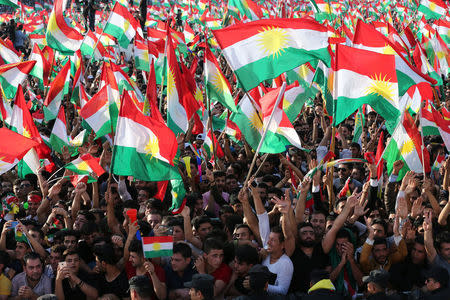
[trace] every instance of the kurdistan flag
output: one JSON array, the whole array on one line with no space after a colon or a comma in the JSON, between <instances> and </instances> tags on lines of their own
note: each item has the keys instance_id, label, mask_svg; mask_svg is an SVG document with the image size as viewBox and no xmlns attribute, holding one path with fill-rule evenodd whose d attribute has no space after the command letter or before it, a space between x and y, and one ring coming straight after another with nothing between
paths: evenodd
<instances>
[{"instance_id":1,"label":"kurdistan flag","mask_svg":"<svg viewBox=\"0 0 450 300\"><path fill-rule=\"evenodd\" d=\"M132 176L137 179L148 181L159 181L180 178L178 170L174 165L174 160L177 150L178 145L175 135L165 124L144 115L137 107L126 91L121 99L121 107L119 115L115 137L115 143L113 151L112 172L117 175L126 176Z\"/></svg>"},{"instance_id":2,"label":"kurdistan flag","mask_svg":"<svg viewBox=\"0 0 450 300\"><path fill-rule=\"evenodd\" d=\"M395 67L395 59L393 55L381 54L374 52L350 47L338 44L336 47L336 63L334 75L334 81L333 96L335 100L334 124L336 125L342 122L364 104L368 104L376 110L386 121L388 129L393 130L400 115L399 108L397 77Z\"/></svg>"},{"instance_id":3,"label":"kurdistan flag","mask_svg":"<svg viewBox=\"0 0 450 300\"><path fill-rule=\"evenodd\" d=\"M330 56L328 50L328 37L327 28L313 20L306 19L278 19L262 20L230 26L223 29L212 31L223 52L223 54L245 90L248 91L257 86L260 82L277 77L284 72L315 59L322 59L328 66L330 62Z\"/></svg>"},{"instance_id":4,"label":"kurdistan flag","mask_svg":"<svg viewBox=\"0 0 450 300\"><path fill-rule=\"evenodd\" d=\"M94 177L90 176L94 172L98 179L103 173L105 173L104 169L100 166L98 158L94 158L91 154L87 153L87 154L82 155L65 166L65 168L79 175L88 175L88 183L98 181Z\"/></svg>"},{"instance_id":5,"label":"kurdistan flag","mask_svg":"<svg viewBox=\"0 0 450 300\"><path fill-rule=\"evenodd\" d=\"M106 135L111 132L111 121L109 108L108 93L107 86L103 86L82 108L80 112L80 115L86 122L95 133L96 135L96 139Z\"/></svg>"},{"instance_id":6,"label":"kurdistan flag","mask_svg":"<svg viewBox=\"0 0 450 300\"><path fill-rule=\"evenodd\" d=\"M63 99L65 95L69 92L70 72L70 61L67 61L60 71L51 84L48 92L44 102L44 108L43 108L46 122L50 120L55 119L58 113Z\"/></svg>"},{"instance_id":7,"label":"kurdistan flag","mask_svg":"<svg viewBox=\"0 0 450 300\"><path fill-rule=\"evenodd\" d=\"M24 155L32 148L38 145L37 142L23 136L8 129L4 127L0 129L0 140L9 142L0 144L0 175L8 171L15 166Z\"/></svg>"},{"instance_id":8,"label":"kurdistan flag","mask_svg":"<svg viewBox=\"0 0 450 300\"><path fill-rule=\"evenodd\" d=\"M53 127L50 137L49 141L51 145L53 150L61 154L63 150L63 147L68 147L70 150L69 143L69 136L67 135L67 131L65 115L64 108L65 107L61 106Z\"/></svg>"},{"instance_id":9,"label":"kurdistan flag","mask_svg":"<svg viewBox=\"0 0 450 300\"><path fill-rule=\"evenodd\" d=\"M152 237L142 237L142 245L145 258L152 258L164 256L173 256L173 236L154 236Z\"/></svg>"},{"instance_id":10,"label":"kurdistan flag","mask_svg":"<svg viewBox=\"0 0 450 300\"><path fill-rule=\"evenodd\" d=\"M5 64L18 63L21 61L20 55L14 48L11 42L9 44L6 42L2 40L0 40L0 55L3 60L4 60Z\"/></svg>"},{"instance_id":11,"label":"kurdistan flag","mask_svg":"<svg viewBox=\"0 0 450 300\"><path fill-rule=\"evenodd\" d=\"M67 0L55 0L54 3L52 12L49 18L48 23L46 35L46 41L49 46L54 49L65 55L70 55L79 49L83 40L83 35L74 28L67 24L66 19L69 15L65 13L67 5Z\"/></svg>"},{"instance_id":12,"label":"kurdistan flag","mask_svg":"<svg viewBox=\"0 0 450 300\"><path fill-rule=\"evenodd\" d=\"M450 148L450 121L444 119L442 115L437 111L433 105L430 100L427 100L425 106L422 108L420 122L422 130L424 136L429 135L436 135L441 136L448 151Z\"/></svg>"},{"instance_id":13,"label":"kurdistan flag","mask_svg":"<svg viewBox=\"0 0 450 300\"><path fill-rule=\"evenodd\" d=\"M17 91L18 86L23 83L26 78L35 65L36 61L32 60L33 61L28 61L16 63L8 64L0 66L0 84L2 91L3 89L3 94L7 99L11 99L15 98Z\"/></svg>"},{"instance_id":14,"label":"kurdistan flag","mask_svg":"<svg viewBox=\"0 0 450 300\"><path fill-rule=\"evenodd\" d=\"M228 3L228 12L237 19L240 20L242 16L246 16L248 19L253 20L258 20L263 18L263 14L261 8L254 1L250 0L229 0Z\"/></svg>"},{"instance_id":15,"label":"kurdistan flag","mask_svg":"<svg viewBox=\"0 0 450 300\"><path fill-rule=\"evenodd\" d=\"M438 19L443 16L445 16L448 12L448 8L446 4L441 0L420 0L420 5L418 9L418 10L424 14L426 19Z\"/></svg>"},{"instance_id":16,"label":"kurdistan flag","mask_svg":"<svg viewBox=\"0 0 450 300\"><path fill-rule=\"evenodd\" d=\"M236 113L236 106L233 97L231 93L231 89L230 85L228 81L223 74L216 59L214 55L207 46L205 50L205 71L206 92L208 97L211 102L218 101L231 111Z\"/></svg>"},{"instance_id":17,"label":"kurdistan flag","mask_svg":"<svg viewBox=\"0 0 450 300\"><path fill-rule=\"evenodd\" d=\"M19 8L18 1L19 0L0 0L0 4L8 6L15 8Z\"/></svg>"},{"instance_id":18,"label":"kurdistan flag","mask_svg":"<svg viewBox=\"0 0 450 300\"><path fill-rule=\"evenodd\" d=\"M109 17L106 25L104 29L104 32L116 38L117 38L119 44L122 48L126 49L134 37L135 37L136 33L140 28L139 24L127 8L117 2L116 2L112 11ZM142 34L139 35L143 36Z\"/></svg>"},{"instance_id":19,"label":"kurdistan flag","mask_svg":"<svg viewBox=\"0 0 450 300\"><path fill-rule=\"evenodd\" d=\"M422 164L422 139L419 130L415 125L414 121L409 113L405 111L400 121L395 129L382 157L386 160L388 174L392 174L393 164L396 160L401 160L404 162L404 166L400 171L397 180L401 180L407 171L413 171L417 173L423 173L424 167ZM424 156L425 172L430 172L430 164L428 151L425 147L423 150Z\"/></svg>"}]
</instances>

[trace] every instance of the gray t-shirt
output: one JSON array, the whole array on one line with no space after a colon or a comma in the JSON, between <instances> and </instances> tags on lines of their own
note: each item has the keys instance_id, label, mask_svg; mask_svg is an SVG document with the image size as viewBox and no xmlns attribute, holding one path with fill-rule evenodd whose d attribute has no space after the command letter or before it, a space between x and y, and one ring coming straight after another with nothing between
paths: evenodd
<instances>
[{"instance_id":1,"label":"gray t-shirt","mask_svg":"<svg viewBox=\"0 0 450 300\"><path fill-rule=\"evenodd\" d=\"M438 254L437 254L433 262L432 263L433 265L445 268L449 274L450 277L450 263L449 263Z\"/></svg>"},{"instance_id":2,"label":"gray t-shirt","mask_svg":"<svg viewBox=\"0 0 450 300\"><path fill-rule=\"evenodd\" d=\"M38 296L41 296L47 294L51 294L52 292L52 287L51 280L47 275L43 274L42 275L40 279L40 280L36 286L32 289L34 293ZM23 286L28 286L28 283L26 279L26 274L27 273L23 272L14 277L12 280L12 284L11 297L18 296L19 287Z\"/></svg>"}]
</instances>

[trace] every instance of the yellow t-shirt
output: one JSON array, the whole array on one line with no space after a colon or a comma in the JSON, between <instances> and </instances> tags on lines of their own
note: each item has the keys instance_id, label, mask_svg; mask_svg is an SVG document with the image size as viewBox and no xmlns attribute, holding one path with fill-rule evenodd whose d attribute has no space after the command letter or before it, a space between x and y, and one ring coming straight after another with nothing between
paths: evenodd
<instances>
[{"instance_id":1,"label":"yellow t-shirt","mask_svg":"<svg viewBox=\"0 0 450 300\"><path fill-rule=\"evenodd\" d=\"M0 277L0 295L8 295L8 297L11 293L11 290L12 286L11 281L3 274L1 274Z\"/></svg>"}]
</instances>

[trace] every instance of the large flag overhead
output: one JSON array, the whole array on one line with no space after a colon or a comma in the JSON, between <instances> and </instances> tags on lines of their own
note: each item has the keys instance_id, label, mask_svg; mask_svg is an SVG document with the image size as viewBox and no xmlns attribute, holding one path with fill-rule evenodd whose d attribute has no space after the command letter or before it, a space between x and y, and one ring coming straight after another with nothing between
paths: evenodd
<instances>
[{"instance_id":1,"label":"large flag overhead","mask_svg":"<svg viewBox=\"0 0 450 300\"><path fill-rule=\"evenodd\" d=\"M105 27L104 32L111 35L117 39L120 46L126 49L132 40L134 38L139 27L139 24L127 8L122 5L118 2L116 2L113 9L110 14L109 18Z\"/></svg>"},{"instance_id":2,"label":"large flag overhead","mask_svg":"<svg viewBox=\"0 0 450 300\"><path fill-rule=\"evenodd\" d=\"M142 113L131 99L128 92L124 92L121 102L121 107L118 120L113 153L112 173L123 176L132 176L137 179L148 181L159 181L180 178L178 170L174 165L174 160L177 150L178 144L174 133L164 124L153 118L149 118Z\"/></svg>"},{"instance_id":3,"label":"large flag overhead","mask_svg":"<svg viewBox=\"0 0 450 300\"><path fill-rule=\"evenodd\" d=\"M311 19L280 19L260 20L248 23L235 25L222 29L212 31L215 37L223 51L223 54L234 71L243 87L247 91L257 86L260 82L277 77L282 73L314 59L322 59L329 67L330 57L328 50L328 35L327 28Z\"/></svg>"},{"instance_id":4,"label":"large flag overhead","mask_svg":"<svg viewBox=\"0 0 450 300\"><path fill-rule=\"evenodd\" d=\"M387 166L388 174L391 174L393 167L393 163L398 160L402 160L404 162L404 166L399 173L398 180L401 180L407 171L413 171L417 173L423 173L424 168L426 173L430 172L430 160L428 150L423 148L421 135L412 118L409 112L405 111L401 119L394 131L382 157L387 161Z\"/></svg>"},{"instance_id":5,"label":"large flag overhead","mask_svg":"<svg viewBox=\"0 0 450 300\"><path fill-rule=\"evenodd\" d=\"M67 0L55 0L53 5L53 9L48 21L46 36L46 40L48 45L52 48L58 51L62 54L66 55L70 55L79 49L83 40L83 35L74 28L69 25L66 20L69 14L64 14L67 6Z\"/></svg>"},{"instance_id":6,"label":"large flag overhead","mask_svg":"<svg viewBox=\"0 0 450 300\"><path fill-rule=\"evenodd\" d=\"M15 8L19 8L18 1L19 0L0 0L0 4L8 6Z\"/></svg>"},{"instance_id":7,"label":"large flag overhead","mask_svg":"<svg viewBox=\"0 0 450 300\"><path fill-rule=\"evenodd\" d=\"M0 175L6 172L15 166L24 155L32 148L38 145L38 142L31 139L27 138L4 127L0 129L0 140L7 141L0 144Z\"/></svg>"},{"instance_id":8,"label":"large flag overhead","mask_svg":"<svg viewBox=\"0 0 450 300\"><path fill-rule=\"evenodd\" d=\"M16 96L18 86L23 83L26 78L35 65L36 61L32 60L33 61L28 61L16 63L9 64L0 66L0 85L5 97L8 99L12 99Z\"/></svg>"},{"instance_id":9,"label":"large flag overhead","mask_svg":"<svg viewBox=\"0 0 450 300\"><path fill-rule=\"evenodd\" d=\"M389 129L393 130L400 115L399 109L398 88L397 77L395 67L395 59L393 55L381 54L375 52L358 49L342 45L336 45L336 60L334 78L333 96L335 100L334 124L339 124L364 104L370 104L381 116L387 120L386 124Z\"/></svg>"}]
</instances>

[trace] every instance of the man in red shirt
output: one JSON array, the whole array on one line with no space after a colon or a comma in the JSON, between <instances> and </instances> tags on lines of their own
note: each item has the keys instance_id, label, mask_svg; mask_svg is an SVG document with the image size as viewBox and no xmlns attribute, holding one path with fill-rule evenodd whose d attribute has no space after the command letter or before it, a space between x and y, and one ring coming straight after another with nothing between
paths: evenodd
<instances>
[{"instance_id":1,"label":"man in red shirt","mask_svg":"<svg viewBox=\"0 0 450 300\"><path fill-rule=\"evenodd\" d=\"M214 298L223 298L224 291L230 280L232 272L231 268L223 262L224 256L224 247L223 243L216 239L212 238L208 238L203 245L203 255L198 258L195 263L195 266L199 274L208 274L214 276Z\"/></svg>"},{"instance_id":2,"label":"man in red shirt","mask_svg":"<svg viewBox=\"0 0 450 300\"><path fill-rule=\"evenodd\" d=\"M139 276L141 275L149 277L149 282L152 287L153 292L152 299L165 299L167 294L166 286L165 281L165 272L159 265L151 263L150 261L146 260L144 256L141 242L137 240L133 240L128 248L129 254L129 259L125 265L125 269L128 279L130 279L135 276Z\"/></svg>"}]
</instances>

